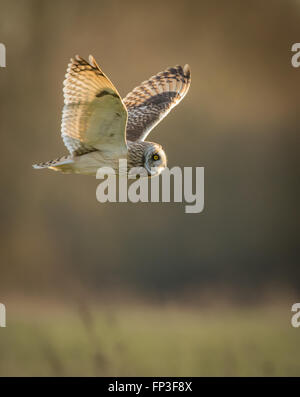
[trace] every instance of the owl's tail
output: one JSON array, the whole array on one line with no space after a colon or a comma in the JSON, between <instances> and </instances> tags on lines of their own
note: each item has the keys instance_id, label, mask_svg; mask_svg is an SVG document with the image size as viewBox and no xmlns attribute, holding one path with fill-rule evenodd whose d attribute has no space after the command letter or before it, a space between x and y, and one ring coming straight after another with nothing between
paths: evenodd
<instances>
[{"instance_id":1,"label":"owl's tail","mask_svg":"<svg viewBox=\"0 0 300 397\"><path fill-rule=\"evenodd\" d=\"M59 158L45 162L41 162L33 165L33 168L36 169L40 169L49 168L55 170L60 170L60 166L62 166L73 163L74 162L72 156L64 156Z\"/></svg>"}]
</instances>

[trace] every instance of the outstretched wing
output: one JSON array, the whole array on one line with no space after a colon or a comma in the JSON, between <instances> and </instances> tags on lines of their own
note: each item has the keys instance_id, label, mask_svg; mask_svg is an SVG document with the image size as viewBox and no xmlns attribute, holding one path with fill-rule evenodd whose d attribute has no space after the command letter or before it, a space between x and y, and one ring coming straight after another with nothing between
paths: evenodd
<instances>
[{"instance_id":1,"label":"outstretched wing","mask_svg":"<svg viewBox=\"0 0 300 397\"><path fill-rule=\"evenodd\" d=\"M116 89L109 79L103 73L92 56L89 57L89 62L78 56L69 63L64 84L64 101L65 105L63 109L61 132L63 140L71 154L79 155L90 151L99 150L117 154L115 155L127 153L127 148L125 134L127 115L127 111Z\"/></svg>"},{"instance_id":2,"label":"outstretched wing","mask_svg":"<svg viewBox=\"0 0 300 397\"><path fill-rule=\"evenodd\" d=\"M127 108L128 114L128 118L126 134L128 140L133 141L144 140L150 132L170 111L174 107L184 98L189 88L191 81L191 75L189 65L183 67L177 66L169 68L164 71L157 74L137 87L124 98L123 101Z\"/></svg>"}]
</instances>

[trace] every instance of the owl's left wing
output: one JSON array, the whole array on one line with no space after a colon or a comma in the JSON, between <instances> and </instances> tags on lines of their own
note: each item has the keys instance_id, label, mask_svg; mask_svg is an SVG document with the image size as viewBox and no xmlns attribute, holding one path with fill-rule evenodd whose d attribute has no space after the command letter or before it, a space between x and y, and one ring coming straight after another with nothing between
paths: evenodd
<instances>
[{"instance_id":1,"label":"owl's left wing","mask_svg":"<svg viewBox=\"0 0 300 397\"><path fill-rule=\"evenodd\" d=\"M122 155L127 153L127 147L125 133L127 118L127 111L118 92L112 83L99 67L94 58L90 55L89 62L77 55L70 63L67 70L66 78L64 82L64 104L62 119L61 134L64 142L71 154L79 155L96 150L100 150L115 156Z\"/></svg>"},{"instance_id":2,"label":"owl's left wing","mask_svg":"<svg viewBox=\"0 0 300 397\"><path fill-rule=\"evenodd\" d=\"M126 133L127 140L134 141L139 141L144 140L150 132L185 96L190 86L191 80L190 66L186 65L183 68L180 66L171 67L145 81L126 96L123 100L128 112L128 117Z\"/></svg>"}]
</instances>

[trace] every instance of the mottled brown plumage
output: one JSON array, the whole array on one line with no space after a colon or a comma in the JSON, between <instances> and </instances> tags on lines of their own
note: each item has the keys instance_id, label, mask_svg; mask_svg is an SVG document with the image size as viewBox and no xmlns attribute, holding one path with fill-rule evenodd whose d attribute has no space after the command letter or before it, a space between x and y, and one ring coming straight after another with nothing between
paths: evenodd
<instances>
[{"instance_id":1,"label":"mottled brown plumage","mask_svg":"<svg viewBox=\"0 0 300 397\"><path fill-rule=\"evenodd\" d=\"M127 109L128 113L127 130L127 139L133 141L140 140L144 140L150 132L170 111L174 107L184 98L189 88L191 80L191 76L189 66L185 64L185 67L177 66L167 69L163 72L161 72L142 83L126 96L123 101Z\"/></svg>"},{"instance_id":2,"label":"mottled brown plumage","mask_svg":"<svg viewBox=\"0 0 300 397\"><path fill-rule=\"evenodd\" d=\"M96 174L98 167L109 166L118 170L118 159L128 159L128 168L139 167L145 167L150 176L160 173L166 165L166 156L161 146L155 143L144 141L148 134L183 98L189 89L191 79L188 65L169 68L146 81L137 87L122 100L118 92L112 83L101 70L93 57L89 56L89 63L77 55L68 66L64 87L64 103L61 132L62 138L71 155L54 160L34 165L34 168L48 168L67 173Z\"/></svg>"}]
</instances>

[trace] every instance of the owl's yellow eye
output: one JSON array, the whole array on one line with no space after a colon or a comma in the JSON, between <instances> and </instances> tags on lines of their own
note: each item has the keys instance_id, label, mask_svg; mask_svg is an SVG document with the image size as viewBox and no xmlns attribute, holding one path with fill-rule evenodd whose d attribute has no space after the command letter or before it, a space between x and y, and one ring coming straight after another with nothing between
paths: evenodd
<instances>
[{"instance_id":1,"label":"owl's yellow eye","mask_svg":"<svg viewBox=\"0 0 300 397\"><path fill-rule=\"evenodd\" d=\"M153 160L155 160L155 161L159 160L159 155L155 154L153 156Z\"/></svg>"}]
</instances>

